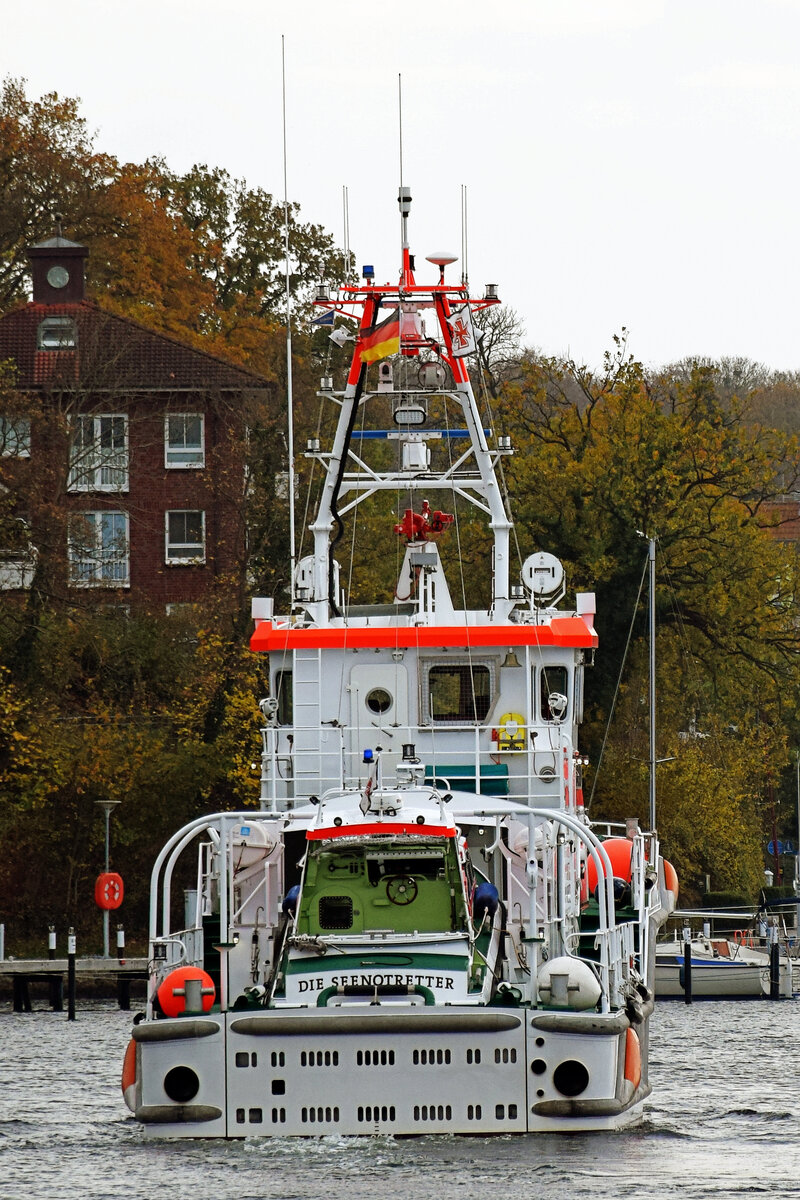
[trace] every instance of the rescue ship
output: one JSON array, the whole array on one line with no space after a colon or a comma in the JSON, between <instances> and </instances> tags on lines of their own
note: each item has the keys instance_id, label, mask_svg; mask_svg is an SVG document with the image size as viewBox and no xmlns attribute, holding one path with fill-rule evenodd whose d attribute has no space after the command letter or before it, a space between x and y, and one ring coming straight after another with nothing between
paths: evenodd
<instances>
[{"instance_id":1,"label":"rescue ship","mask_svg":"<svg viewBox=\"0 0 800 1200\"><path fill-rule=\"evenodd\" d=\"M594 829L583 808L580 729L585 674L597 646L594 594L580 592L568 609L563 565L548 551L534 550L512 570L512 522L499 480L499 459L513 452L509 439L484 426L466 368L476 344L475 314L498 302L494 284L472 299L465 278L449 283L450 253L429 256L431 283L418 284L407 235L410 191L400 187L402 262L397 282L378 285L371 269L333 294L320 286L316 301L339 346L353 349L343 388L323 377L319 394L338 410L332 446L310 441L307 452L325 468L310 553L296 564L291 601L281 613L271 599L254 599L252 651L269 656L270 695L263 700L260 804L249 811L209 814L175 832L156 859L151 883L149 1000L134 1024L123 1070L124 1099L149 1136L174 1138L331 1135L502 1134L615 1129L638 1120L649 1091L648 1056L657 931L675 900L655 835L632 820L619 829ZM364 502L387 491L400 500L395 529L403 552L396 588L381 604L350 604L337 557L345 518ZM492 542L490 593L484 606L471 607L451 586L458 570L458 507L482 513ZM172 885L176 864L185 851L197 854L196 884L179 902Z\"/></svg>"}]
</instances>

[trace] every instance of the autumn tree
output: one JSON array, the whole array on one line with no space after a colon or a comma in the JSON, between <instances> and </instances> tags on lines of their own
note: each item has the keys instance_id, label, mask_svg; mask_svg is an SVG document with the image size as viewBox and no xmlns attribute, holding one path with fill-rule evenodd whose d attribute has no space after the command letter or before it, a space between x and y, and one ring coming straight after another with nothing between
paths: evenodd
<instances>
[{"instance_id":1,"label":"autumn tree","mask_svg":"<svg viewBox=\"0 0 800 1200\"><path fill-rule=\"evenodd\" d=\"M800 638L793 612L798 583L796 556L770 536L769 502L785 490L787 475L796 481L800 464L796 440L745 421L737 399L718 396L712 368L696 367L687 379L649 378L628 353L623 335L597 374L574 363L530 358L522 364L523 378L504 390L503 413L518 450L508 471L516 515L535 547L555 551L565 559L573 587L596 590L603 673L590 675L589 735L597 757L647 553L641 534L658 537L658 615L660 646L668 635L681 650L659 668L660 754L678 750L678 733L698 727L761 729L758 747L752 742L736 796L754 796L763 780L765 738L775 764L786 759L785 724L795 719ZM625 787L619 786L625 771L597 779L596 811L619 813L638 795L638 815L646 817L646 794L641 791L641 764L648 760L645 729L619 716L611 731L610 757L630 770ZM646 688L639 681L634 712L646 715ZM634 643L644 635L640 625Z\"/></svg>"}]
</instances>

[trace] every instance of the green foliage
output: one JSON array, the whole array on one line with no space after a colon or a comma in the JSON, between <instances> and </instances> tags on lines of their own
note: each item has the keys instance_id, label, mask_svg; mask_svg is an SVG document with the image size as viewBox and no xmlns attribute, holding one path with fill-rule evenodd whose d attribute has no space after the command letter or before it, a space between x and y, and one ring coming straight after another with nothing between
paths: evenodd
<instances>
[{"instance_id":1,"label":"green foliage","mask_svg":"<svg viewBox=\"0 0 800 1200\"><path fill-rule=\"evenodd\" d=\"M103 860L104 820L98 801L108 799L121 801L112 818L112 864L126 878L127 892L121 916L129 927L145 930L149 872L156 853L175 827L205 811L258 805L258 778L250 764L258 758L260 717L257 702L266 690L263 660L247 653L238 632L218 614L193 610L183 616L159 617L87 613L46 617L46 627L36 644L35 683L24 690L13 685L9 671L0 668L0 786L3 792L2 827L5 851L0 862L0 918L17 929L56 919L97 935L97 915L86 901Z\"/></svg>"}]
</instances>

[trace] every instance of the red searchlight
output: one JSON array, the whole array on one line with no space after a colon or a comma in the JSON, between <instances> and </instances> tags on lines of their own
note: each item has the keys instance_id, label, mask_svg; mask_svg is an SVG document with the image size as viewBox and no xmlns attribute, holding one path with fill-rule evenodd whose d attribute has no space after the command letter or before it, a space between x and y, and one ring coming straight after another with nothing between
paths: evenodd
<instances>
[{"instance_id":1,"label":"red searchlight","mask_svg":"<svg viewBox=\"0 0 800 1200\"><path fill-rule=\"evenodd\" d=\"M122 877L117 872L103 872L97 878L95 886L95 902L102 911L118 909L124 900L124 886Z\"/></svg>"}]
</instances>

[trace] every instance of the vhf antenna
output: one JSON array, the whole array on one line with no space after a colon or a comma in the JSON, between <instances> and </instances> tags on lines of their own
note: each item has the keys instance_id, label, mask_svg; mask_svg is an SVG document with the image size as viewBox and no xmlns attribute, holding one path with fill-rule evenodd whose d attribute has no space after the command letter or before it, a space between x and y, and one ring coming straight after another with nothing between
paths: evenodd
<instances>
[{"instance_id":1,"label":"vhf antenna","mask_svg":"<svg viewBox=\"0 0 800 1200\"><path fill-rule=\"evenodd\" d=\"M288 179L287 170L285 36L281 35L282 81L283 164L284 186L284 231L285 273L287 368L287 391L288 479L290 540L290 597L294 601L294 590L296 551L295 538L295 480L294 457L293 403L291 304L290 285Z\"/></svg>"},{"instance_id":2,"label":"vhf antenna","mask_svg":"<svg viewBox=\"0 0 800 1200\"><path fill-rule=\"evenodd\" d=\"M410 274L409 245L408 241L407 220L411 202L411 190L403 185L403 139L402 116L402 76L398 73L399 140L399 154L400 180L398 200L401 216L401 254L403 275L402 279L404 283L409 281Z\"/></svg>"}]
</instances>

